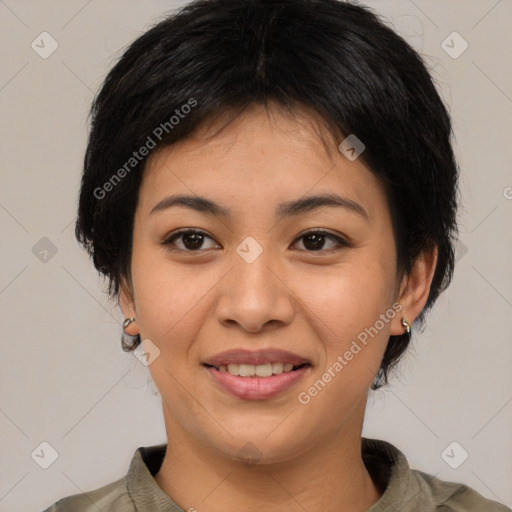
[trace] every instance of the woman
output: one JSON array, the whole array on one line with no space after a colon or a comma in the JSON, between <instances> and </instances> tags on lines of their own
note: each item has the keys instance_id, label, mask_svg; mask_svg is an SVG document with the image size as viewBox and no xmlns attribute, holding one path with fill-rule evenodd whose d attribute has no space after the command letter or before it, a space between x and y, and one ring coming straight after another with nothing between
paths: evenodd
<instances>
[{"instance_id":1,"label":"woman","mask_svg":"<svg viewBox=\"0 0 512 512\"><path fill-rule=\"evenodd\" d=\"M372 511L510 511L461 484L445 482L410 468L404 455L388 442L361 438L368 391L387 384L388 375L410 343L411 326L422 324L424 316L450 282L453 271L458 168L451 145L451 120L419 55L366 8L333 0L207 0L193 2L147 31L129 47L107 77L92 109L93 121L85 159L76 229L77 240L91 253L96 268L109 279L109 291L124 312L125 350L141 349L162 400L168 444L136 450L126 477L90 493L63 498L46 511L226 511L243 510Z\"/></svg>"}]
</instances>

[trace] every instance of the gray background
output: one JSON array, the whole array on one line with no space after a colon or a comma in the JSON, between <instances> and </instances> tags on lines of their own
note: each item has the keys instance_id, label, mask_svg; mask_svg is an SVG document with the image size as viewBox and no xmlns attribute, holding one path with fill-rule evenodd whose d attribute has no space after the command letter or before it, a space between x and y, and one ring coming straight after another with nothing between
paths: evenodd
<instances>
[{"instance_id":1,"label":"gray background","mask_svg":"<svg viewBox=\"0 0 512 512\"><path fill-rule=\"evenodd\" d=\"M39 512L63 496L91 490L124 476L135 448L166 442L159 395L154 393L146 368L120 348L121 314L116 305L107 301L103 283L73 237L74 222L83 154L86 145L88 106L109 68L125 46L168 10L184 3L166 1L28 1L0 0L1 73L0 78L2 188L0 192L1 257L0 274L0 297L2 336L0 395L1 464L0 469L0 511ZM512 373L512 236L512 182L511 163L512 76L510 63L512 4L510 0L393 0L366 2L382 13L411 44L424 53L452 114L456 136L456 149L462 172L460 224L461 237L455 279L428 317L427 330L417 335L390 388L371 395L363 435L390 441L406 453L412 466L444 479L463 482L490 498L512 506ZM47 52L51 42L38 36L45 30L58 42L58 49L45 60L30 46L34 39ZM39 466L52 452L39 443L47 441L59 456L46 470ZM470 46L455 59L465 42L452 32L456 31ZM465 449L470 456L455 469L462 459Z\"/></svg>"}]
</instances>

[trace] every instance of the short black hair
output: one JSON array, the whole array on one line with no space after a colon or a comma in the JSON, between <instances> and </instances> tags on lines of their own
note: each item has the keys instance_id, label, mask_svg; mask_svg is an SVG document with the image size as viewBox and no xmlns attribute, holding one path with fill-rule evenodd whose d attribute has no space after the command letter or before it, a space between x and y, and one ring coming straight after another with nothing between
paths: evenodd
<instances>
[{"instance_id":1,"label":"short black hair","mask_svg":"<svg viewBox=\"0 0 512 512\"><path fill-rule=\"evenodd\" d=\"M130 44L109 72L91 107L91 127L85 156L75 231L76 238L92 258L96 269L109 280L109 296L118 298L121 279L131 283L130 269L134 215L145 164L153 144L163 148L185 139L206 122L231 112L233 119L252 104L277 104L290 114L305 109L320 116L337 144L353 133L366 147L360 158L385 186L392 216L399 270L407 274L420 252L437 247L438 260L427 302L416 323L424 324L424 315L452 279L454 264L454 243L457 233L456 221L458 168L451 143L452 131L450 116L422 59L417 52L368 7L335 0L196 0L167 15ZM388 373L408 347L410 335L390 336L373 390L388 382ZM140 334L131 345L123 343L124 350L133 350L140 342Z\"/></svg>"}]
</instances>

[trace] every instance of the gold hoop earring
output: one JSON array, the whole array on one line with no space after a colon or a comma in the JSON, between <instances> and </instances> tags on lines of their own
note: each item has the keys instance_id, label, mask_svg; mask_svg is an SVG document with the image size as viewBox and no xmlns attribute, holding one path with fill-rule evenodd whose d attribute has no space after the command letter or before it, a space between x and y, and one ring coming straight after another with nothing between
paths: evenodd
<instances>
[{"instance_id":1,"label":"gold hoop earring","mask_svg":"<svg viewBox=\"0 0 512 512\"><path fill-rule=\"evenodd\" d=\"M407 334L410 334L411 330L411 327L407 320L403 317L402 316L401 322L406 331Z\"/></svg>"}]
</instances>

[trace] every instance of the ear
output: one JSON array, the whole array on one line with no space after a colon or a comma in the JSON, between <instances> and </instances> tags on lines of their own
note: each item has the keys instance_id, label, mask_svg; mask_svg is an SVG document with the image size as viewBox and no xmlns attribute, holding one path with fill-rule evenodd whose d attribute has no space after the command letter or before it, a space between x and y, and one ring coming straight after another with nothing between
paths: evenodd
<instances>
[{"instance_id":1,"label":"ear","mask_svg":"<svg viewBox=\"0 0 512 512\"><path fill-rule=\"evenodd\" d=\"M124 318L132 317L137 318L137 316L133 292L131 285L127 283L125 279L121 279L119 289L119 305L121 308ZM136 322L133 322L128 328L129 331L136 331ZM136 332L133 332L133 336L137 334Z\"/></svg>"},{"instance_id":2,"label":"ear","mask_svg":"<svg viewBox=\"0 0 512 512\"><path fill-rule=\"evenodd\" d=\"M437 263L438 252L437 245L431 247L424 250L416 259L410 272L402 278L399 295L397 301L401 304L403 309L393 319L390 332L391 335L399 335L404 334L405 329L400 320L403 318L411 325L423 309L427 301L435 271Z\"/></svg>"}]
</instances>

